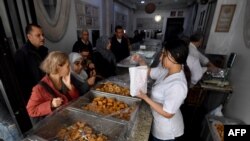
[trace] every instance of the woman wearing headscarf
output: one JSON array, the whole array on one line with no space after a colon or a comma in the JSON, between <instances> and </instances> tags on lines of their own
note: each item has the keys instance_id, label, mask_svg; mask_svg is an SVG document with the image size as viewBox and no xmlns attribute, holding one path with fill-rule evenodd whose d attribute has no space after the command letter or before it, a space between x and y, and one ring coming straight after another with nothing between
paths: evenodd
<instances>
[{"instance_id":1,"label":"woman wearing headscarf","mask_svg":"<svg viewBox=\"0 0 250 141\"><path fill-rule=\"evenodd\" d=\"M99 72L101 76L106 77L112 76L115 75L116 65L116 60L114 55L110 49L111 47L111 43L109 38L107 37L109 36L102 36L97 40L96 47L95 61L97 72L98 74Z\"/></svg>"},{"instance_id":2,"label":"woman wearing headscarf","mask_svg":"<svg viewBox=\"0 0 250 141\"><path fill-rule=\"evenodd\" d=\"M71 70L71 80L74 85L78 90L81 96L82 95L86 93L89 90L90 86L94 85L95 81L95 72L90 73L90 77L88 77L88 75L84 69L83 68L82 63L83 59L81 55L78 53L73 52L69 54L69 58Z\"/></svg>"}]
</instances>

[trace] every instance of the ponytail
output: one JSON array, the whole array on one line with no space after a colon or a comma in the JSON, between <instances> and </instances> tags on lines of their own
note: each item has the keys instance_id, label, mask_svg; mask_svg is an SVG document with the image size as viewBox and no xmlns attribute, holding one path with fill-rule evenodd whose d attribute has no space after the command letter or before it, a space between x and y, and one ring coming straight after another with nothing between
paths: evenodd
<instances>
[{"instance_id":1,"label":"ponytail","mask_svg":"<svg viewBox=\"0 0 250 141\"><path fill-rule=\"evenodd\" d=\"M187 83L188 88L191 84L191 72L188 66L187 67L187 63L185 63L184 66L184 71L187 82Z\"/></svg>"}]
</instances>

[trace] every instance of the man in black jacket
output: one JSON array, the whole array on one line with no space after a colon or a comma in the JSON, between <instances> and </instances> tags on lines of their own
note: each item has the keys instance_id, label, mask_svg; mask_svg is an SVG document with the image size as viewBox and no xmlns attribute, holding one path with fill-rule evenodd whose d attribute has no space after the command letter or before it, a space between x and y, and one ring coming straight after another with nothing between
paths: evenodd
<instances>
[{"instance_id":1,"label":"man in black jacket","mask_svg":"<svg viewBox=\"0 0 250 141\"><path fill-rule=\"evenodd\" d=\"M88 30L84 29L81 31L81 38L77 41L75 42L73 46L72 51L73 52L81 53L83 49L87 48L90 54L90 56L88 57L92 58L93 56L93 47L90 41L89 40L89 34Z\"/></svg>"},{"instance_id":2,"label":"man in black jacket","mask_svg":"<svg viewBox=\"0 0 250 141\"><path fill-rule=\"evenodd\" d=\"M44 75L44 74L40 69L40 65L43 60L44 60L48 53L48 48L44 47L45 40L44 35L42 29L39 25L35 24L28 24L26 27L26 31L27 41L22 48L21 48L16 52L15 57L15 64L18 80L20 84L22 91L23 95L23 99L25 103L25 105L28 101L32 91L33 86L35 86L40 80Z\"/></svg>"},{"instance_id":3,"label":"man in black jacket","mask_svg":"<svg viewBox=\"0 0 250 141\"><path fill-rule=\"evenodd\" d=\"M130 44L128 38L124 37L124 29L120 26L116 26L115 29L115 35L112 37L111 42L111 50L115 56L117 62L119 62L124 59L130 55Z\"/></svg>"}]
</instances>

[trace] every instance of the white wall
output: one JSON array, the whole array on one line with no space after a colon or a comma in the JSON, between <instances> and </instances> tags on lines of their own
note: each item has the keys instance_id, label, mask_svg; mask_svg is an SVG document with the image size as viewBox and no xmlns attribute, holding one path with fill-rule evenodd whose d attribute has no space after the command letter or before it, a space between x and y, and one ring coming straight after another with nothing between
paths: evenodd
<instances>
[{"instance_id":1,"label":"white wall","mask_svg":"<svg viewBox=\"0 0 250 141\"><path fill-rule=\"evenodd\" d=\"M131 17L131 12L132 10L116 2L114 2L114 12L113 14L114 18L114 22L116 21L116 17L115 13L118 12L118 13L122 13L127 16L127 19L126 26L127 24L126 28L123 28L126 30L126 34L131 35L129 34L133 33L132 29L129 27L131 27L129 23L131 23L132 18ZM114 27L113 25L113 30L114 32L115 24L115 23L113 23Z\"/></svg>"},{"instance_id":2,"label":"white wall","mask_svg":"<svg viewBox=\"0 0 250 141\"><path fill-rule=\"evenodd\" d=\"M132 26L129 25L132 19L131 20L132 15L131 17L132 10L127 8L122 5L117 3L113 3L112 1L108 0L102 1L104 0L82 0L82 1L98 7L99 7L99 22L100 27L99 28L100 32L100 36L104 35L110 35L110 23L112 23L114 29L114 16L113 12L115 11L119 11L123 13L128 16L127 26L126 30L128 34L129 34L133 33ZM75 0L71 0L71 5L70 12L69 17L70 15L68 26L66 30L65 34L61 40L57 42L53 42L47 39L45 45L51 50L49 51L58 50L63 51L67 53L70 53L72 49L73 45L77 39L77 28L76 17L75 4ZM108 18L102 17L104 16L108 16L113 16ZM107 8L106 7L110 9L105 11L103 11ZM90 41L92 40L90 36ZM111 9L109 8L113 8L113 10Z\"/></svg>"},{"instance_id":3,"label":"white wall","mask_svg":"<svg viewBox=\"0 0 250 141\"><path fill-rule=\"evenodd\" d=\"M250 89L249 85L250 81L250 72L249 74L250 66L249 62L250 58L250 49L245 46L243 39L243 24L246 7L246 0L218 0L218 1L210 33L206 50L206 53L219 54L228 54L232 52L238 53L237 54L236 60L231 71L231 82L233 87L233 91L232 96L225 108L225 114L230 117L239 119L244 121L245 123L250 124L250 101L249 103L250 97ZM231 26L230 31L225 33L219 32L214 32L216 24L219 14L220 8L222 4L237 4L236 9Z\"/></svg>"},{"instance_id":4,"label":"white wall","mask_svg":"<svg viewBox=\"0 0 250 141\"><path fill-rule=\"evenodd\" d=\"M71 0L71 5L70 12L69 17L70 15L68 26L64 36L63 37L59 42L52 42L48 40L47 39L45 44L49 49L49 51L58 50L63 51L67 53L70 53L72 50L73 45L77 40L77 30L76 17L75 4L75 0ZM83 1L93 5L99 7L99 12L103 11L102 10L102 5L101 7L102 1L103 0L81 0ZM102 36L103 29L101 28L102 26L102 20L100 20L100 33ZM102 19L102 14L99 14L99 19Z\"/></svg>"}]
</instances>

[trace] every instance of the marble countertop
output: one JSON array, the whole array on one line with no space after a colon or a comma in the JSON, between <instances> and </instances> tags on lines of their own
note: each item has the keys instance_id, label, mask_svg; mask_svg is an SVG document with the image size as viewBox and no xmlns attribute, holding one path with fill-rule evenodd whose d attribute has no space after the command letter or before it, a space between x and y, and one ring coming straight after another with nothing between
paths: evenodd
<instances>
[{"instance_id":1,"label":"marble countertop","mask_svg":"<svg viewBox=\"0 0 250 141\"><path fill-rule=\"evenodd\" d=\"M128 141L148 141L149 136L151 128L151 126L153 119L149 105L142 101L140 108L137 114L137 118L130 134Z\"/></svg>"}]
</instances>

